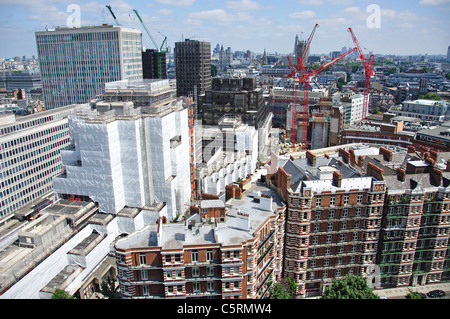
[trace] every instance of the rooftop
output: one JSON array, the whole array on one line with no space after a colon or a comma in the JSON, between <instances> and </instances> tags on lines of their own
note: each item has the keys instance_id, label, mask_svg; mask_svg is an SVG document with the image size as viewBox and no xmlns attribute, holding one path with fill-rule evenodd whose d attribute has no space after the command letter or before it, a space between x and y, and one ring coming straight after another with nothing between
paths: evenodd
<instances>
[{"instance_id":1,"label":"rooftop","mask_svg":"<svg viewBox=\"0 0 450 319\"><path fill-rule=\"evenodd\" d=\"M194 215L181 222L176 223L162 224L159 233L157 224L149 225L142 229L133 233L117 242L116 247L120 249L125 249L141 247L161 247L165 250L176 249L181 249L187 245L202 245L219 243L225 246L234 245L238 245L250 239L254 238L254 233L269 217L274 215L274 211L285 206L276 192L264 185L253 184L251 188L250 194L242 199L231 199L224 204L219 200L208 200L206 205L210 207L210 204L217 205L219 201L226 206L226 217L224 222L202 222L199 215ZM269 205L271 209L267 210L265 205Z\"/></svg>"}]
</instances>

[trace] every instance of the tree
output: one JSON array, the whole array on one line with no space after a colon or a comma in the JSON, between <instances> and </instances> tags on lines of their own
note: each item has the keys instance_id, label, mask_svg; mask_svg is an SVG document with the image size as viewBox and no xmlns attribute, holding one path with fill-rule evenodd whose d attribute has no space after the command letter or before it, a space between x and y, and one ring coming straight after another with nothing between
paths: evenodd
<instances>
[{"instance_id":1,"label":"tree","mask_svg":"<svg viewBox=\"0 0 450 319\"><path fill-rule=\"evenodd\" d=\"M101 291L100 291L106 298L111 299L115 296L116 292L116 289L114 280L109 276L108 276L106 280L101 283Z\"/></svg>"},{"instance_id":2,"label":"tree","mask_svg":"<svg viewBox=\"0 0 450 319\"><path fill-rule=\"evenodd\" d=\"M218 71L216 66L211 64L211 76L213 77L217 75Z\"/></svg>"},{"instance_id":3,"label":"tree","mask_svg":"<svg viewBox=\"0 0 450 319\"><path fill-rule=\"evenodd\" d=\"M419 293L415 292L408 288L408 294L406 295L406 299L422 299L422 297Z\"/></svg>"},{"instance_id":4,"label":"tree","mask_svg":"<svg viewBox=\"0 0 450 319\"><path fill-rule=\"evenodd\" d=\"M442 100L442 97L437 94L433 93L428 93L424 95L422 95L421 94L420 99L424 99L440 101Z\"/></svg>"},{"instance_id":5,"label":"tree","mask_svg":"<svg viewBox=\"0 0 450 319\"><path fill-rule=\"evenodd\" d=\"M56 289L51 298L52 299L74 299L74 297L69 294L69 293L62 289Z\"/></svg>"},{"instance_id":6,"label":"tree","mask_svg":"<svg viewBox=\"0 0 450 319\"><path fill-rule=\"evenodd\" d=\"M270 299L290 299L291 296L287 290L286 291L285 285L284 285L280 282L275 282L270 289Z\"/></svg>"},{"instance_id":7,"label":"tree","mask_svg":"<svg viewBox=\"0 0 450 319\"><path fill-rule=\"evenodd\" d=\"M352 274L348 274L344 279L334 280L331 286L327 286L322 296L322 299L379 299L378 295L374 294L373 289L367 286L367 280L361 276L357 276Z\"/></svg>"}]
</instances>

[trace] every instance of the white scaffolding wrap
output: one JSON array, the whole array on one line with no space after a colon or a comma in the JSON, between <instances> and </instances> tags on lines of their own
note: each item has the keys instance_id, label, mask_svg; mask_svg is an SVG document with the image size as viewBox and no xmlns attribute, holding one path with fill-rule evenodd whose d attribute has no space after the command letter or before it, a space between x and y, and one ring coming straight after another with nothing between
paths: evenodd
<instances>
[{"instance_id":1,"label":"white scaffolding wrap","mask_svg":"<svg viewBox=\"0 0 450 319\"><path fill-rule=\"evenodd\" d=\"M59 194L71 194L89 197L98 204L101 212L117 214L124 206L139 207L149 206L157 202L166 202L169 220L185 210L184 201L190 198L191 188L189 170L189 133L187 109L183 109L181 101L177 101L161 113L148 115L138 109L133 110L132 114L116 116L112 114L95 116L90 113L89 118L84 114L69 119L71 136L75 148L62 151L62 156L65 172L53 179L54 190Z\"/></svg>"}]
</instances>

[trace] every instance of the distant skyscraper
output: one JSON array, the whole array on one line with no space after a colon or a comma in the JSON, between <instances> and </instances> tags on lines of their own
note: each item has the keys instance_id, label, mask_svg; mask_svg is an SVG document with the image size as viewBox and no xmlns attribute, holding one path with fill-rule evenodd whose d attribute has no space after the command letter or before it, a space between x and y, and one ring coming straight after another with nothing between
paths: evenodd
<instances>
[{"instance_id":1,"label":"distant skyscraper","mask_svg":"<svg viewBox=\"0 0 450 319\"><path fill-rule=\"evenodd\" d=\"M186 39L184 42L175 42L175 59L176 69L177 91L177 96L188 96L194 92L194 86L197 86L197 94L203 94L207 90L211 88L211 46L210 42L206 42Z\"/></svg>"},{"instance_id":2,"label":"distant skyscraper","mask_svg":"<svg viewBox=\"0 0 450 319\"><path fill-rule=\"evenodd\" d=\"M450 63L450 46L448 47L447 56L447 62Z\"/></svg>"},{"instance_id":3,"label":"distant skyscraper","mask_svg":"<svg viewBox=\"0 0 450 319\"><path fill-rule=\"evenodd\" d=\"M142 36L139 30L110 25L75 28L58 28L40 32L36 32L36 40L42 79L44 99L46 110L72 104L86 103L97 95L103 92L104 84L108 82L125 79L142 79Z\"/></svg>"}]
</instances>

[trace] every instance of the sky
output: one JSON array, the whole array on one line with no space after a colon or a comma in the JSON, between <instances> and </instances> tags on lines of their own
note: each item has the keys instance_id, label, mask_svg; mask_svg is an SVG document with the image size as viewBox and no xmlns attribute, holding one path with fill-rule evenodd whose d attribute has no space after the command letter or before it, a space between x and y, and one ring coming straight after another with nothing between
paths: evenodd
<instances>
[{"instance_id":1,"label":"sky","mask_svg":"<svg viewBox=\"0 0 450 319\"><path fill-rule=\"evenodd\" d=\"M91 0L78 1L72 0L0 0L0 57L8 58L37 55L34 32L59 26L64 27L73 22L77 12L71 8L78 7L81 26L98 25L103 23L114 24L114 20L105 6L110 4L121 26L139 28L143 33L143 45L148 48L154 48L153 44L132 9L137 9L145 24L157 43L161 44L164 38L161 34L167 36L169 46L173 48L175 43L187 38L211 42L212 50L218 43L235 51L250 51L261 54L265 49L268 53L292 53L296 34L302 39L308 38L316 23L319 24L310 47L310 54L327 54L333 51L339 51L344 47L350 48L355 47L347 28L351 27L364 52L380 54L410 55L425 54L446 54L450 43L450 0L263 0L151 0L147 1L129 0L124 1L114 0L101 1Z\"/></svg>"}]
</instances>

